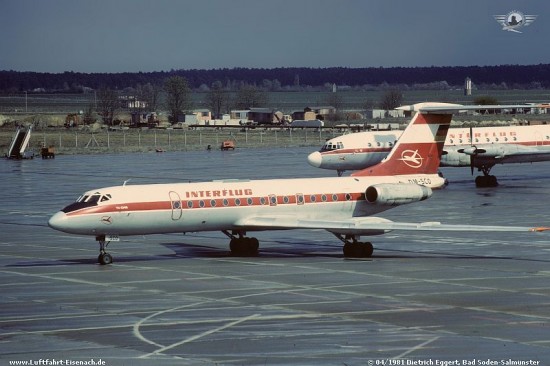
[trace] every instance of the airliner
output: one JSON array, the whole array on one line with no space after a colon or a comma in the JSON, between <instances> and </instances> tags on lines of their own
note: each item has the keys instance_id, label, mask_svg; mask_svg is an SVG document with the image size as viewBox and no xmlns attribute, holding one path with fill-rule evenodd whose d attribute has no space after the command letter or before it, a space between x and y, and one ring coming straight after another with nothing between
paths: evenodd
<instances>
[{"instance_id":1,"label":"airliner","mask_svg":"<svg viewBox=\"0 0 550 366\"><path fill-rule=\"evenodd\" d=\"M484 174L475 178L475 182L477 187L493 187L498 185L498 179L489 173L496 164L521 163L529 163L545 161L550 161L550 125L539 125L468 128L451 128L447 136L441 160L440 167L470 167L472 174L475 167ZM402 131L373 131L348 134L327 140L320 150L312 153L308 157L309 164L319 168L337 170L340 176L344 171L363 169L378 163L385 158L401 135Z\"/></svg>"},{"instance_id":2,"label":"airliner","mask_svg":"<svg viewBox=\"0 0 550 366\"><path fill-rule=\"evenodd\" d=\"M236 255L257 255L259 246L258 239L246 236L247 232L267 230L310 229L323 229L335 235L343 244L343 256L358 258L371 257L374 246L369 242L359 242L361 236L378 235L393 230L510 231L543 231L547 228L457 225L447 225L437 222L412 223L408 222L394 222L374 215L398 206L427 199L432 195L432 188L442 187L444 180L437 173L441 154L453 111L457 111L458 105L441 103L422 103L401 108L416 112L411 121L392 151L381 163L344 177L255 180L220 180L211 182L135 185L124 185L89 190L72 203L53 215L48 222L51 228L70 234L94 236L99 244L98 263L111 264L114 258L105 250L111 241L119 241L121 236L187 232L220 231L230 238L230 252Z\"/></svg>"}]
</instances>

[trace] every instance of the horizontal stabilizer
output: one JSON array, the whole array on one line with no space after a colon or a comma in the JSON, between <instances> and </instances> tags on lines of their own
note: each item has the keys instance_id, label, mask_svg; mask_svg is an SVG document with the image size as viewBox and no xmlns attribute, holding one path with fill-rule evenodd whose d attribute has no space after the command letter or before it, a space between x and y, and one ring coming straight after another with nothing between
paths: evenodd
<instances>
[{"instance_id":1,"label":"horizontal stabilizer","mask_svg":"<svg viewBox=\"0 0 550 366\"><path fill-rule=\"evenodd\" d=\"M489 110L512 109L542 108L550 109L550 104L546 103L530 104L499 105L465 105L446 103L441 103L428 102L424 103L420 103L398 107L395 109L398 110L426 113L450 114L462 111L475 110L483 110L481 111Z\"/></svg>"}]
</instances>

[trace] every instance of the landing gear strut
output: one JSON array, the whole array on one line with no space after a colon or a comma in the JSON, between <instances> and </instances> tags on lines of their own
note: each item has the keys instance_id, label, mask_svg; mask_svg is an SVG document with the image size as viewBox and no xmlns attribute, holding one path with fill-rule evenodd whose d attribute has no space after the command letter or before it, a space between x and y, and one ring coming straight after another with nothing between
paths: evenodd
<instances>
[{"instance_id":1,"label":"landing gear strut","mask_svg":"<svg viewBox=\"0 0 550 366\"><path fill-rule=\"evenodd\" d=\"M489 174L492 167L493 166L489 166L483 165L478 170L483 172L484 176L477 176L475 180L476 187L480 188L489 187L496 187L498 186L498 182L497 177Z\"/></svg>"},{"instance_id":2,"label":"landing gear strut","mask_svg":"<svg viewBox=\"0 0 550 366\"><path fill-rule=\"evenodd\" d=\"M358 242L355 235L344 235L334 233L335 236L344 243L343 250L344 257L351 258L368 258L372 256L374 249L372 243L368 242Z\"/></svg>"},{"instance_id":3,"label":"landing gear strut","mask_svg":"<svg viewBox=\"0 0 550 366\"><path fill-rule=\"evenodd\" d=\"M243 235L247 234L243 231L229 232L225 229L223 233L230 238L230 250L232 255L241 256L254 256L258 255L259 243L258 239L254 237L247 237Z\"/></svg>"},{"instance_id":4,"label":"landing gear strut","mask_svg":"<svg viewBox=\"0 0 550 366\"><path fill-rule=\"evenodd\" d=\"M100 253L98 257L98 262L102 265L106 265L110 264L114 261L113 260L112 256L108 253L106 252L106 248L110 242L105 240L105 236L97 236L96 239L98 242L100 246Z\"/></svg>"}]
</instances>

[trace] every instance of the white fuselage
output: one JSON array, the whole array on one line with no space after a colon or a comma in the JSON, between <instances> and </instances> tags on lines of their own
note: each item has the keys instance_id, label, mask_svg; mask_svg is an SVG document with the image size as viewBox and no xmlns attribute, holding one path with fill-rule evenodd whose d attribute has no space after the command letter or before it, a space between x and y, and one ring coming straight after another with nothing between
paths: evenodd
<instances>
[{"instance_id":1,"label":"white fuselage","mask_svg":"<svg viewBox=\"0 0 550 366\"><path fill-rule=\"evenodd\" d=\"M550 160L550 125L534 125L532 126L509 126L474 128L473 133L474 137L472 142L469 128L451 128L447 135L444 148L445 153L441 158L440 166L452 166L457 167L470 166L470 156L458 151L466 146L489 147L486 154L481 154L477 158L495 159L493 163L514 163L544 161ZM309 155L308 160L311 165L324 169L345 170L356 170L377 164L385 158L401 135L403 131L373 131L348 134L337 137L326 142L321 150ZM506 160L498 160L506 156Z\"/></svg>"},{"instance_id":2,"label":"white fuselage","mask_svg":"<svg viewBox=\"0 0 550 366\"><path fill-rule=\"evenodd\" d=\"M49 222L50 226L69 233L85 235L135 235L161 233L229 230L238 229L248 217L260 217L265 214L297 217L304 219L344 219L352 217L373 215L391 208L391 206L368 203L365 199L365 191L370 186L382 183L401 183L414 184L417 179L428 180L438 186L442 185L437 176L423 175L424 176L378 177L347 177L333 178L218 181L211 182L115 186L87 192L82 197L95 197L98 202L93 206L67 210L70 206L54 215Z\"/></svg>"}]
</instances>

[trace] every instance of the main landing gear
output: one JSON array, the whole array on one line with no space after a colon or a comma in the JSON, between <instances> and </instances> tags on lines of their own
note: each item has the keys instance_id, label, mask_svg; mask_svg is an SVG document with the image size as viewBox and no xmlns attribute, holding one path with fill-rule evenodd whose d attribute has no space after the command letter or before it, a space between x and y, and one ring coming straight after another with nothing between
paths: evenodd
<instances>
[{"instance_id":1,"label":"main landing gear","mask_svg":"<svg viewBox=\"0 0 550 366\"><path fill-rule=\"evenodd\" d=\"M478 170L483 172L484 176L476 176L475 181L476 187L481 188L492 187L496 187L498 186L498 182L497 177L489 174L492 167L493 166L489 166L483 165Z\"/></svg>"},{"instance_id":2,"label":"main landing gear","mask_svg":"<svg viewBox=\"0 0 550 366\"><path fill-rule=\"evenodd\" d=\"M113 260L112 256L108 253L106 252L106 248L110 242L105 240L105 236L97 236L96 239L98 242L100 246L100 253L98 257L98 263L102 265L106 265L110 264L114 261Z\"/></svg>"},{"instance_id":3,"label":"main landing gear","mask_svg":"<svg viewBox=\"0 0 550 366\"><path fill-rule=\"evenodd\" d=\"M344 243L343 250L344 257L351 258L368 258L372 256L374 249L372 243L368 242L358 242L355 235L346 235L344 236L340 234L334 233L335 236Z\"/></svg>"},{"instance_id":4,"label":"main landing gear","mask_svg":"<svg viewBox=\"0 0 550 366\"><path fill-rule=\"evenodd\" d=\"M223 233L230 238L230 249L232 255L243 256L254 256L258 255L259 242L257 238L244 236L246 233L242 231L237 231L229 232L224 229ZM359 242L355 235L345 235L345 236L335 233L333 234L344 243L343 250L344 256L350 258L367 258L372 256L374 249L372 243L368 242Z\"/></svg>"},{"instance_id":5,"label":"main landing gear","mask_svg":"<svg viewBox=\"0 0 550 366\"><path fill-rule=\"evenodd\" d=\"M259 243L258 239L254 237L247 237L243 235L247 234L243 231L229 232L226 230L221 231L231 239L229 244L231 253L232 255L241 256L258 256Z\"/></svg>"}]
</instances>

